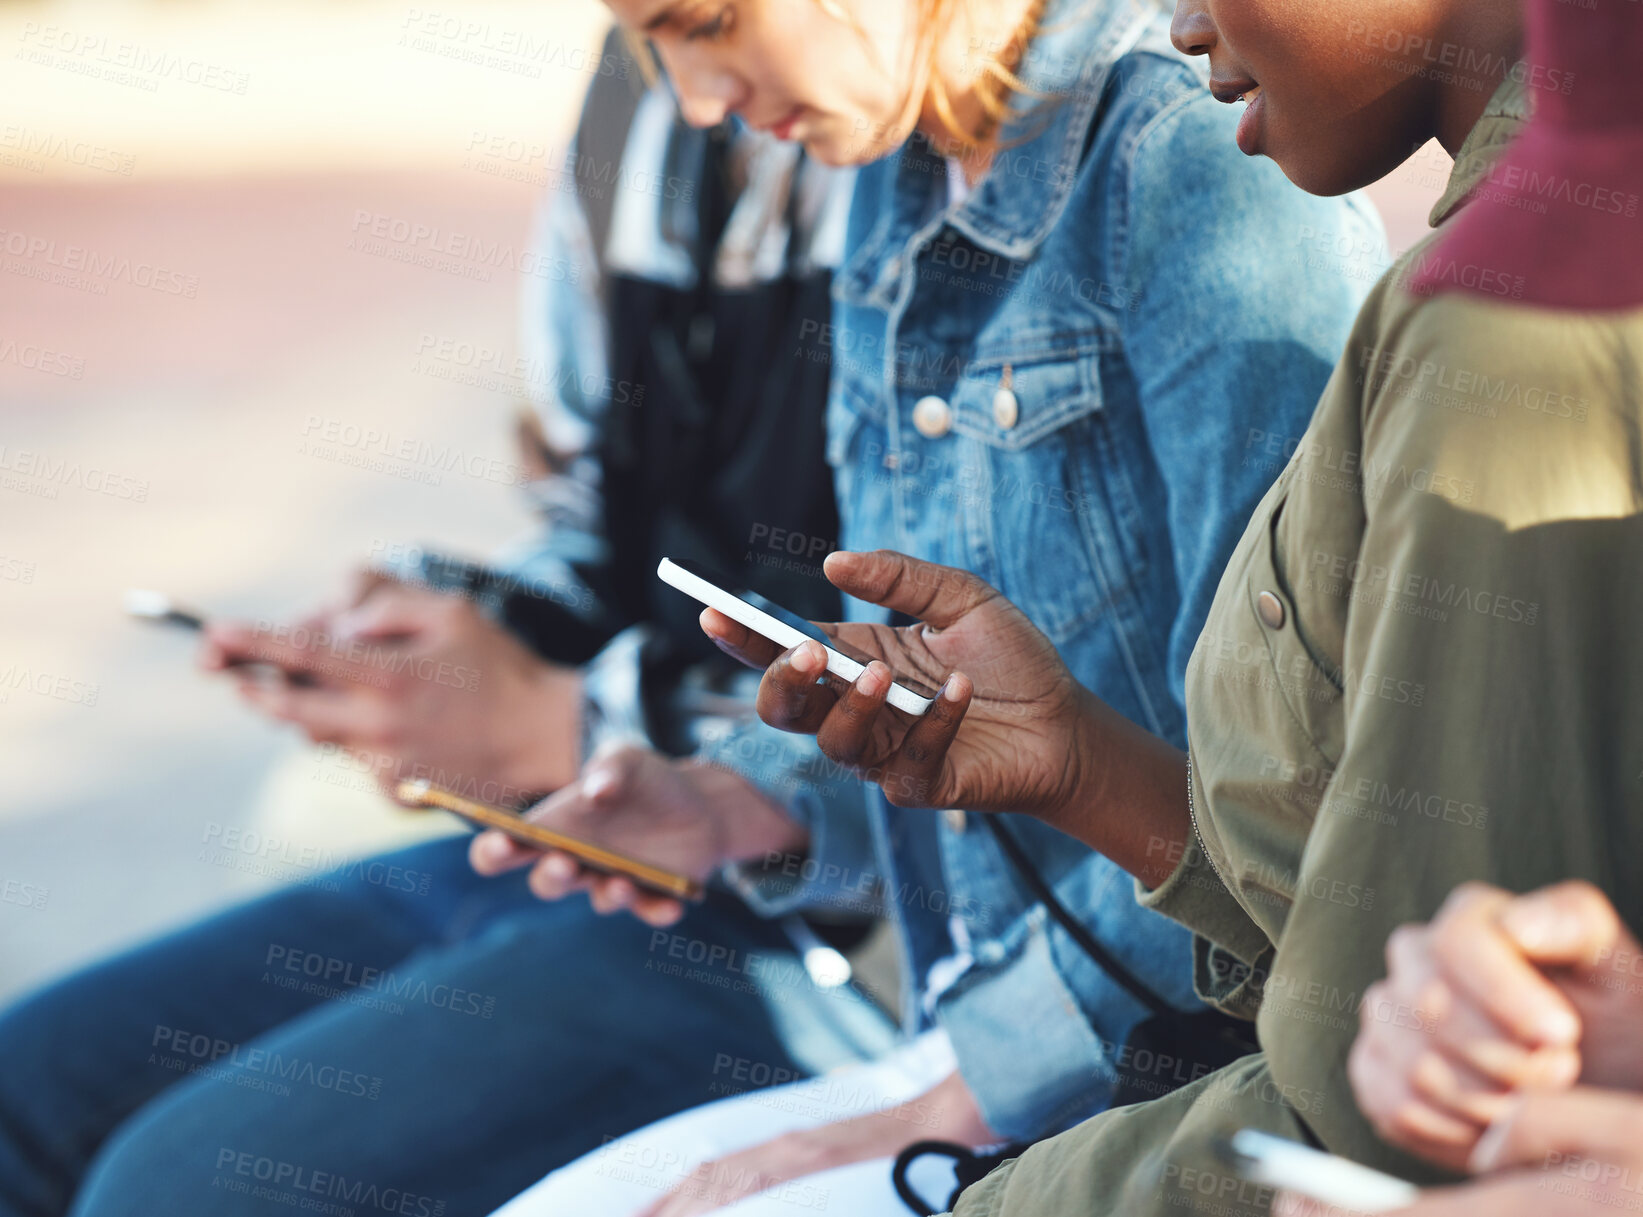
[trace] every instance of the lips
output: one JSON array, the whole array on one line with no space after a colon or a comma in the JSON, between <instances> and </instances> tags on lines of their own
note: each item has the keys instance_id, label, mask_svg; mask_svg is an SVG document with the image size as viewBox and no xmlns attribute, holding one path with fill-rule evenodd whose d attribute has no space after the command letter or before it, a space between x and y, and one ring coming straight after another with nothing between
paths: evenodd
<instances>
[{"instance_id":1,"label":"lips","mask_svg":"<svg viewBox=\"0 0 1643 1217\"><path fill-rule=\"evenodd\" d=\"M787 140L791 138L793 130L803 113L803 106L795 108L784 117L767 127L766 130L776 138L782 140Z\"/></svg>"},{"instance_id":2,"label":"lips","mask_svg":"<svg viewBox=\"0 0 1643 1217\"><path fill-rule=\"evenodd\" d=\"M1253 156L1262 151L1264 123L1265 93L1257 86L1244 94L1247 105L1236 130L1236 143L1245 156Z\"/></svg>"},{"instance_id":3,"label":"lips","mask_svg":"<svg viewBox=\"0 0 1643 1217\"><path fill-rule=\"evenodd\" d=\"M1251 78L1245 77L1224 81L1212 77L1209 83L1209 89L1216 100L1228 104L1241 100L1245 95L1260 88L1259 84Z\"/></svg>"},{"instance_id":4,"label":"lips","mask_svg":"<svg viewBox=\"0 0 1643 1217\"><path fill-rule=\"evenodd\" d=\"M1260 151L1262 141L1265 97L1261 84L1246 77L1225 81L1210 79L1210 90L1217 100L1227 104L1242 100L1248 103L1237 127L1236 142L1241 151L1252 156Z\"/></svg>"}]
</instances>

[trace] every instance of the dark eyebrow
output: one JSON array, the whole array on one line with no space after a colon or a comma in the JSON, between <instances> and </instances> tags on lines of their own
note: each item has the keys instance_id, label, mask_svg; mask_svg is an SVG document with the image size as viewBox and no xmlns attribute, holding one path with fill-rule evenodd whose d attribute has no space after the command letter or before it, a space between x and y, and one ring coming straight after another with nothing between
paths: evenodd
<instances>
[{"instance_id":1,"label":"dark eyebrow","mask_svg":"<svg viewBox=\"0 0 1643 1217\"><path fill-rule=\"evenodd\" d=\"M670 3L663 6L661 10L644 23L642 28L645 33L649 33L666 24L673 18L677 5Z\"/></svg>"}]
</instances>

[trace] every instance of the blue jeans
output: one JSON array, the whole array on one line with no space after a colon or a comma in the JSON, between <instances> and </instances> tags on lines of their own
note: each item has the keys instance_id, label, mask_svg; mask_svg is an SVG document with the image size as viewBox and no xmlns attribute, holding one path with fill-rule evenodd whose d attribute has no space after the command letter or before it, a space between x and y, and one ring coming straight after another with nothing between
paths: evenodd
<instances>
[{"instance_id":1,"label":"blue jeans","mask_svg":"<svg viewBox=\"0 0 1643 1217\"><path fill-rule=\"evenodd\" d=\"M466 865L466 837L418 846L239 907L59 982L0 1015L0 1217L276 1216L308 1213L480 1217L543 1175L624 1132L723 1094L729 1059L752 1061L775 1077L798 1075L747 975L749 961L792 959L777 930L728 898L714 897L664 933L624 916L600 918L580 899L545 905L530 896L521 875L481 880Z\"/></svg>"}]
</instances>

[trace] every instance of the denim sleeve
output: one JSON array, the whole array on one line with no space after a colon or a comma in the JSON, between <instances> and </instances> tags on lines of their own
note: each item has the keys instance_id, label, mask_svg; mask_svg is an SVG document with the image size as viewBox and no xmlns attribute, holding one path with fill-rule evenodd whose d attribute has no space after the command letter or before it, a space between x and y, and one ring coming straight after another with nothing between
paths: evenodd
<instances>
[{"instance_id":1,"label":"denim sleeve","mask_svg":"<svg viewBox=\"0 0 1643 1217\"><path fill-rule=\"evenodd\" d=\"M990 1128L1011 1140L1033 1140L1055 1134L1108 1107L1117 1081L1117 1062L1133 1028L1151 1012L1103 973L1039 904L1016 923L1004 940L981 943L975 965L937 1003L937 1017L951 1039L963 1075ZM1187 1012L1200 1008L1192 986L1192 934L1168 919L1137 907L1130 878L1104 856L1093 854L1056 884L1056 893L1077 920L1168 1003Z\"/></svg>"},{"instance_id":2,"label":"denim sleeve","mask_svg":"<svg viewBox=\"0 0 1643 1217\"><path fill-rule=\"evenodd\" d=\"M814 910L877 917L885 914L865 784L824 757L811 738L785 734L751 718L706 735L697 759L725 767L744 777L809 831L809 845L803 856L777 853L727 868L726 881L760 914L769 918Z\"/></svg>"},{"instance_id":3,"label":"denim sleeve","mask_svg":"<svg viewBox=\"0 0 1643 1217\"><path fill-rule=\"evenodd\" d=\"M1142 132L1120 192L1125 220L1114 227L1125 243L1116 254L1133 306L1122 318L1124 346L1137 384L1145 427L1167 488L1167 512L1181 604L1168 641L1172 691L1184 707L1184 673L1228 559L1256 505L1283 466L1273 447L1287 455L1299 441L1341 351L1369 283L1346 267L1322 268L1309 264L1306 252L1323 240L1384 252L1384 236L1374 211L1358 199L1316 199L1293 186L1270 160L1246 158L1234 145L1235 111L1201 92L1163 108Z\"/></svg>"}]
</instances>

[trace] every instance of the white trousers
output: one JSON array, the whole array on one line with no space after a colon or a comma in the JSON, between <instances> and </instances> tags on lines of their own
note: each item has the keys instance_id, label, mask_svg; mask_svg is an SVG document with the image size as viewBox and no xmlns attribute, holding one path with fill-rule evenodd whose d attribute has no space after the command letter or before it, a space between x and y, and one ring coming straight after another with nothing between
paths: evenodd
<instances>
[{"instance_id":1,"label":"white trousers","mask_svg":"<svg viewBox=\"0 0 1643 1217\"><path fill-rule=\"evenodd\" d=\"M495 1217L631 1217L677 1186L713 1187L709 1177L690 1178L699 1166L788 1133L854 1117L915 1099L955 1070L955 1061L944 1031L929 1031L876 1061L847 1067L811 1080L737 1094L670 1117L615 1140L550 1175L499 1210ZM814 1174L737 1202L718 1211L722 1217L804 1217L808 1213L831 1213L854 1217L912 1217L891 1184L892 1156ZM954 1185L950 1161L930 1157L917 1164L909 1180L934 1204L944 1203Z\"/></svg>"}]
</instances>

